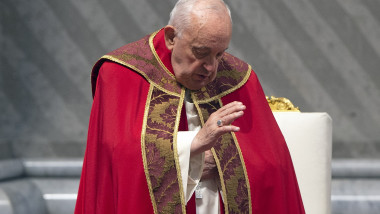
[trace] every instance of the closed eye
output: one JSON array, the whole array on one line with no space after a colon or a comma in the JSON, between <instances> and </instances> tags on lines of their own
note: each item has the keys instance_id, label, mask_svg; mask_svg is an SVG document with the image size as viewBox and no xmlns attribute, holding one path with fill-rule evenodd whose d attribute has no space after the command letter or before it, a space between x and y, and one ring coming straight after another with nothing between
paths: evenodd
<instances>
[{"instance_id":1,"label":"closed eye","mask_svg":"<svg viewBox=\"0 0 380 214\"><path fill-rule=\"evenodd\" d=\"M193 53L196 58L200 59L206 57L208 54L209 56L210 50L209 48L201 47L193 47L192 50Z\"/></svg>"}]
</instances>

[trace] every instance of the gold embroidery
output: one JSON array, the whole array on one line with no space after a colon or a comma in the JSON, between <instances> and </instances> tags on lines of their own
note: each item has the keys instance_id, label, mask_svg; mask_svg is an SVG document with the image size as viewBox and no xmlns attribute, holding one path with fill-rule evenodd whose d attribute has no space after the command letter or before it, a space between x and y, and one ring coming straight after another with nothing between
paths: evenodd
<instances>
[{"instance_id":1,"label":"gold embroidery","mask_svg":"<svg viewBox=\"0 0 380 214\"><path fill-rule=\"evenodd\" d=\"M177 150L177 136L185 90L176 83L174 75L166 68L158 56L153 45L153 38L157 35L157 31L140 42L142 46L140 50L136 45L127 47L120 51L112 52L113 54L107 55L101 58L103 60L110 60L127 67L135 71L144 77L150 84L149 90L144 113L141 142L144 170L153 207L154 213L159 213L163 212L172 213L181 211L185 213L185 200ZM235 135L232 133L222 137L223 142L218 150L212 148L212 152L216 162L221 182L222 190L226 212L234 212L239 209L238 202L246 199L236 198L238 192L238 188L244 188L242 183L244 178L249 191L249 182L243 157ZM198 98L194 91L190 93L193 100L203 126L211 113L222 106L221 97L231 93L241 87L247 82L251 72L251 66L244 63L237 59L233 58L225 63L230 62L232 66L231 70L224 70L220 71L220 76L230 78L231 83L220 83L223 88L221 94L212 88L203 88L197 92L202 92ZM232 156L228 160L223 158L223 153L230 148L233 148ZM238 167L235 165L230 166L230 170L224 178L223 171L228 170L230 163L238 164L238 159L243 167ZM153 161L156 158L162 162L162 166L156 167ZM248 192L250 214L252 208L250 191ZM143 64L132 65L134 60L137 60ZM151 53L146 54L147 49L149 44ZM136 55L130 55L134 50L137 50ZM155 158L148 155L157 155ZM167 182L162 186L162 181ZM159 171L153 171L158 167ZM245 70L249 66L246 72L240 70ZM124 50L133 50L131 52Z\"/></svg>"},{"instance_id":2,"label":"gold embroidery","mask_svg":"<svg viewBox=\"0 0 380 214\"><path fill-rule=\"evenodd\" d=\"M180 113L179 109L180 101L184 99L184 88L181 94L181 98L172 96L156 88L154 88L151 94L151 97L147 113L145 137L145 154L147 161L146 161L150 183L158 213L176 213L185 210L184 197L183 190L180 183L181 177L179 166L176 141L175 137L177 134L179 123Z\"/></svg>"},{"instance_id":3,"label":"gold embroidery","mask_svg":"<svg viewBox=\"0 0 380 214\"><path fill-rule=\"evenodd\" d=\"M251 192L250 183L248 178L248 174L246 168L245 162L243 156L238 142L236 137L235 133L232 133L232 138L233 136L234 141L239 153L240 159L242 163L243 171L246 183L248 196L249 209L249 213L252 214L252 209Z\"/></svg>"},{"instance_id":4,"label":"gold embroidery","mask_svg":"<svg viewBox=\"0 0 380 214\"><path fill-rule=\"evenodd\" d=\"M250 199L251 199L249 191L249 183L244 161L240 148L237 142L236 136L232 133L226 133L219 138L217 143L211 150L215 159L218 170L222 192L226 213L235 213L237 212L252 213L248 210L252 208ZM200 116L202 125L204 125L210 115L222 106L223 106L221 99L209 103L199 104L198 99L192 99Z\"/></svg>"},{"instance_id":5,"label":"gold embroidery","mask_svg":"<svg viewBox=\"0 0 380 214\"><path fill-rule=\"evenodd\" d=\"M158 84L151 80L146 74L146 73L140 70L136 67L132 65L114 57L109 55L106 55L101 58L102 59L107 59L112 61L130 68L135 71L137 72L145 78L149 83L153 85L157 88L166 93L177 97L180 97L181 95L175 92L170 91L162 87Z\"/></svg>"},{"instance_id":6,"label":"gold embroidery","mask_svg":"<svg viewBox=\"0 0 380 214\"><path fill-rule=\"evenodd\" d=\"M220 182L222 189L222 195L224 200L223 202L224 206L225 214L228 214L229 212L227 196L227 193L225 183L223 176L223 172L222 171L220 162L219 158L218 158L214 148L211 149L211 150L216 163L220 180Z\"/></svg>"},{"instance_id":7,"label":"gold embroidery","mask_svg":"<svg viewBox=\"0 0 380 214\"><path fill-rule=\"evenodd\" d=\"M130 68L134 70L141 75L151 84L162 91L174 96L180 97L181 86L176 81L175 76L168 70L159 57L154 47L153 40L157 34L158 30L149 36L130 45L114 51L107 55L102 57L103 60L107 59ZM203 96L198 98L199 104L210 102L218 99L236 90L246 83L251 73L251 66L226 53L226 62L222 60L220 69L217 78L225 77L233 81L231 83L225 82L216 87L222 87L224 91L218 93L220 94L209 94L213 97L206 96L208 88L203 87L203 88L199 90L200 94L196 96ZM144 63L140 65L131 63L135 60ZM232 68L223 64L228 62L231 63ZM245 71L241 71L245 66L249 68ZM240 81L240 75L244 75ZM145 48L150 49L147 53ZM224 71L224 67L229 68ZM144 70L146 68L149 70ZM234 70L239 69L241 70Z\"/></svg>"},{"instance_id":8,"label":"gold embroidery","mask_svg":"<svg viewBox=\"0 0 380 214\"><path fill-rule=\"evenodd\" d=\"M152 185L150 179L148 168L147 160L146 156L145 143L145 135L146 133L147 121L149 109L151 98L154 87L151 83L149 90L145 107L144 114L142 130L141 135L141 149L143 162L144 170L146 178L148 185L149 193L154 212L155 214L159 213L157 211L157 206L153 192Z\"/></svg>"},{"instance_id":9,"label":"gold embroidery","mask_svg":"<svg viewBox=\"0 0 380 214\"><path fill-rule=\"evenodd\" d=\"M243 86L247 81L250 76L252 70L250 65L249 64L247 72L242 81L240 82L235 86L213 97L201 100L199 100L199 104L207 103L221 98L233 92Z\"/></svg>"},{"instance_id":10,"label":"gold embroidery","mask_svg":"<svg viewBox=\"0 0 380 214\"><path fill-rule=\"evenodd\" d=\"M199 118L200 116L200 120L203 128L205 121L206 120L204 120L202 112L199 105L198 101L194 95L195 94L191 91L190 93L195 107L196 107L198 114Z\"/></svg>"},{"instance_id":11,"label":"gold embroidery","mask_svg":"<svg viewBox=\"0 0 380 214\"><path fill-rule=\"evenodd\" d=\"M248 177L248 173L247 172L245 163L244 158L242 154L240 146L236 137L235 133L231 133L232 136L234 141L235 145L237 148L239 155L241 163L242 163L243 171L245 179L248 192L248 197L249 209L249 213L252 214L252 209L251 192L250 185ZM222 108L223 105L221 99L219 99L219 103Z\"/></svg>"},{"instance_id":12,"label":"gold embroidery","mask_svg":"<svg viewBox=\"0 0 380 214\"><path fill-rule=\"evenodd\" d=\"M222 171L220 164L220 162L217 156L214 148L211 148L211 151L215 160L218 169L219 179L220 177L220 182L222 189L222 193L223 197L225 200L223 201L224 205L225 213L228 214L228 204L227 200L226 189ZM202 126L203 128L205 124L205 120L203 116L204 113L202 111L199 105L198 101L194 95L193 91L192 93L191 91L191 96L195 107L196 107Z\"/></svg>"},{"instance_id":13,"label":"gold embroidery","mask_svg":"<svg viewBox=\"0 0 380 214\"><path fill-rule=\"evenodd\" d=\"M186 213L186 209L185 204L186 204L185 199L183 188L182 178L181 173L179 162L178 150L177 143L177 139L178 129L180 121L182 108L184 102L185 94L185 88L182 88L181 91L181 96L179 102L178 108L177 110L177 114L175 126L175 130L173 140L173 149L176 166L179 186L180 189L179 189L181 200L182 212L185 213Z\"/></svg>"}]
</instances>

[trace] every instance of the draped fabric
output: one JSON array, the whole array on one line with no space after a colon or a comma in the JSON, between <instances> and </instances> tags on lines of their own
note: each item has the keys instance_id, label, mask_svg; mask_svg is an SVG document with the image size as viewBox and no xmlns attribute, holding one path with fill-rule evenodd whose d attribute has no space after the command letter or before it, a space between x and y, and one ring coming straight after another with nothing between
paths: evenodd
<instances>
[{"instance_id":1,"label":"draped fabric","mask_svg":"<svg viewBox=\"0 0 380 214\"><path fill-rule=\"evenodd\" d=\"M108 56L117 53L120 58L106 57L95 65L92 78L94 98L90 121L87 146L75 213L179 213L191 210L184 202L176 155L176 133L179 129L186 130L182 107L184 94L184 89L177 83L169 79L174 76L170 61L170 52L164 47L163 32L159 32L136 43L115 51ZM226 53L223 65L219 67L217 79L208 88L192 92L193 100L198 107L198 112L204 121L214 111L227 103L237 100L242 101L247 107L245 115L233 123L241 128L241 132L225 134L213 150L218 165L225 210L231 213L304 213L302 201L290 156L284 139L266 102L261 86L254 72L250 70L250 66ZM151 58L155 51L160 60ZM144 62L143 67L137 64L140 59ZM145 46L150 41L152 50ZM126 50L132 47L139 47L135 50Z\"/></svg>"}]
</instances>

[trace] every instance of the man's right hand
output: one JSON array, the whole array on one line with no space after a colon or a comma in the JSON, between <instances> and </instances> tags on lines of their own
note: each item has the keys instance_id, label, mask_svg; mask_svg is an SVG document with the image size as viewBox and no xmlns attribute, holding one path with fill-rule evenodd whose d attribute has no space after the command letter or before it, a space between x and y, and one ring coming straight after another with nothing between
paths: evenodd
<instances>
[{"instance_id":1,"label":"man's right hand","mask_svg":"<svg viewBox=\"0 0 380 214\"><path fill-rule=\"evenodd\" d=\"M204 125L195 137L192 142L191 149L191 155L195 155L203 152L212 148L219 137L224 134L228 132L236 132L240 130L240 127L235 126L230 124L235 120L243 115L246 108L241 102L234 101L220 108L216 112L212 113ZM222 124L221 126L218 126L218 120L221 120Z\"/></svg>"}]
</instances>

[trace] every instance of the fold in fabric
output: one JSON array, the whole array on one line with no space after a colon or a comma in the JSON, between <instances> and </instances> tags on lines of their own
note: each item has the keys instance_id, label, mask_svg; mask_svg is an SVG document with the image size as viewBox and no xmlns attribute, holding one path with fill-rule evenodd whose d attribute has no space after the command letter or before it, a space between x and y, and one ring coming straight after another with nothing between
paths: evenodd
<instances>
[{"instance_id":1,"label":"fold in fabric","mask_svg":"<svg viewBox=\"0 0 380 214\"><path fill-rule=\"evenodd\" d=\"M184 191L185 198L186 202L188 202L195 190L195 189L199 182L202 174L203 168L204 157L204 153L203 153L190 157L190 150L191 144L193 139L197 133L197 131L179 131L177 137L177 146L181 171L182 182Z\"/></svg>"}]
</instances>

